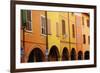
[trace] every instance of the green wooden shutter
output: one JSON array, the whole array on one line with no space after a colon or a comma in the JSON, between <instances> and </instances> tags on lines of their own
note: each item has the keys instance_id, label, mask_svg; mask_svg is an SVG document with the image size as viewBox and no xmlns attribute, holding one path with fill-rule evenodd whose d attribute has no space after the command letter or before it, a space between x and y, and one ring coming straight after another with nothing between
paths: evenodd
<instances>
[{"instance_id":1,"label":"green wooden shutter","mask_svg":"<svg viewBox=\"0 0 100 73\"><path fill-rule=\"evenodd\" d=\"M26 26L26 10L21 10L21 14L22 26Z\"/></svg>"}]
</instances>

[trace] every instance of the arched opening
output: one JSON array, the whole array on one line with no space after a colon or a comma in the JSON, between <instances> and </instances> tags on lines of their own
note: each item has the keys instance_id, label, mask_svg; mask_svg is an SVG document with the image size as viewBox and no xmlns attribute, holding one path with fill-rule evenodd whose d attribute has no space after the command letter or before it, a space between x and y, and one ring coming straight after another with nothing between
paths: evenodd
<instances>
[{"instance_id":1,"label":"arched opening","mask_svg":"<svg viewBox=\"0 0 100 73\"><path fill-rule=\"evenodd\" d=\"M39 49L41 48L34 48L31 52L28 59L28 62L42 62L44 60L44 56L41 50Z\"/></svg>"},{"instance_id":2,"label":"arched opening","mask_svg":"<svg viewBox=\"0 0 100 73\"><path fill-rule=\"evenodd\" d=\"M84 59L86 60L90 59L90 55L89 51L86 51L84 54Z\"/></svg>"},{"instance_id":3,"label":"arched opening","mask_svg":"<svg viewBox=\"0 0 100 73\"><path fill-rule=\"evenodd\" d=\"M62 61L69 60L69 53L67 48L66 47L63 49L62 56Z\"/></svg>"},{"instance_id":4,"label":"arched opening","mask_svg":"<svg viewBox=\"0 0 100 73\"><path fill-rule=\"evenodd\" d=\"M83 59L83 55L82 51L79 51L78 54L78 60L82 60Z\"/></svg>"},{"instance_id":5,"label":"arched opening","mask_svg":"<svg viewBox=\"0 0 100 73\"><path fill-rule=\"evenodd\" d=\"M57 47L56 46L52 46L49 53L48 60L51 61L58 61L59 59L59 52Z\"/></svg>"},{"instance_id":6,"label":"arched opening","mask_svg":"<svg viewBox=\"0 0 100 73\"><path fill-rule=\"evenodd\" d=\"M76 53L75 48L72 48L71 53L71 60L76 60Z\"/></svg>"}]
</instances>

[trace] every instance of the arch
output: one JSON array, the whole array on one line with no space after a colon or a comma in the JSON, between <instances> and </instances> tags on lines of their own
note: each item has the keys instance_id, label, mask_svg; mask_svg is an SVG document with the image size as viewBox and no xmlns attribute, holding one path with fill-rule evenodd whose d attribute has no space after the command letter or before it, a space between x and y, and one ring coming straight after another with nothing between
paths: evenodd
<instances>
[{"instance_id":1,"label":"arch","mask_svg":"<svg viewBox=\"0 0 100 73\"><path fill-rule=\"evenodd\" d=\"M69 53L67 48L65 46L62 53L62 61L69 60Z\"/></svg>"},{"instance_id":2,"label":"arch","mask_svg":"<svg viewBox=\"0 0 100 73\"><path fill-rule=\"evenodd\" d=\"M80 51L78 53L78 60L82 60L83 58L83 53L84 52Z\"/></svg>"},{"instance_id":3,"label":"arch","mask_svg":"<svg viewBox=\"0 0 100 73\"><path fill-rule=\"evenodd\" d=\"M49 53L48 58L49 61L58 61L59 59L59 52L57 47L56 46L52 46Z\"/></svg>"},{"instance_id":4,"label":"arch","mask_svg":"<svg viewBox=\"0 0 100 73\"><path fill-rule=\"evenodd\" d=\"M76 60L76 53L75 48L72 48L71 53L71 60Z\"/></svg>"},{"instance_id":5,"label":"arch","mask_svg":"<svg viewBox=\"0 0 100 73\"><path fill-rule=\"evenodd\" d=\"M42 50L41 52L40 48L34 48L30 53L28 58L28 62L42 62L44 60L44 56Z\"/></svg>"},{"instance_id":6,"label":"arch","mask_svg":"<svg viewBox=\"0 0 100 73\"><path fill-rule=\"evenodd\" d=\"M85 51L84 56L85 61L86 60L90 59L90 52L89 51Z\"/></svg>"}]
</instances>

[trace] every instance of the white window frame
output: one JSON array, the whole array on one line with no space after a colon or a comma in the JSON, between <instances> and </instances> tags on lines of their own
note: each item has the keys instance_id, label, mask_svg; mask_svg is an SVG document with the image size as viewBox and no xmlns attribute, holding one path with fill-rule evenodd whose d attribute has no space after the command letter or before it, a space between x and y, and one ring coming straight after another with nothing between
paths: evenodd
<instances>
[{"instance_id":1,"label":"white window frame","mask_svg":"<svg viewBox=\"0 0 100 73\"><path fill-rule=\"evenodd\" d=\"M42 18L41 20L42 16L43 18L47 18L43 15L40 15L40 27L41 31L41 35L46 36L46 31L47 33L46 29L46 25L45 24L45 28L43 27L42 26ZM42 33L42 28L44 28L45 30L45 34Z\"/></svg>"}]
</instances>

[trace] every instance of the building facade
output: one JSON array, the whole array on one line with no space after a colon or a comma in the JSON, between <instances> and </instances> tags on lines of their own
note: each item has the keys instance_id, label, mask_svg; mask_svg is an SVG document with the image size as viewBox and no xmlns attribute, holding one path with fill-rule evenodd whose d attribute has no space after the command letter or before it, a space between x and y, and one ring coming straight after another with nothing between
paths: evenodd
<instances>
[{"instance_id":1,"label":"building facade","mask_svg":"<svg viewBox=\"0 0 100 73\"><path fill-rule=\"evenodd\" d=\"M21 28L21 49L23 49L23 53L21 60L23 62L33 62L50 61L59 61L76 60L86 60L90 58L89 56L90 44L90 30L89 25L90 27L89 20L89 14L85 13L66 12L62 12L46 11L34 11L36 10L31 11L27 10L23 10L21 15L22 18L21 23L24 24L23 27L25 26L25 28Z\"/></svg>"},{"instance_id":2,"label":"building facade","mask_svg":"<svg viewBox=\"0 0 100 73\"><path fill-rule=\"evenodd\" d=\"M26 26L24 29L24 32L22 27L21 29L21 49L22 47L24 51L23 55L24 59L24 62L32 62L39 61L37 62L41 61L45 61L45 57L46 43L46 26L45 15L45 11L37 11L25 10L20 11L22 12L22 16L23 18L21 19L24 19L22 25L24 27L23 23L24 24L25 22Z\"/></svg>"},{"instance_id":3,"label":"building facade","mask_svg":"<svg viewBox=\"0 0 100 73\"><path fill-rule=\"evenodd\" d=\"M78 60L82 60L83 58L83 51L82 44L83 46L82 37L83 37L82 34L82 14L80 13L75 13L75 18L76 16L75 20L76 18L76 42L77 54L77 58Z\"/></svg>"},{"instance_id":4,"label":"building facade","mask_svg":"<svg viewBox=\"0 0 100 73\"><path fill-rule=\"evenodd\" d=\"M70 34L69 36L69 24L68 19L69 21L68 12L60 12L59 16L60 20L60 24L59 22L60 26L60 32L61 30L60 37L60 47L61 51L60 49L61 52L60 57L61 55L61 60L65 61L63 60L69 60L69 52L70 48L69 43L70 39L69 41Z\"/></svg>"},{"instance_id":5,"label":"building facade","mask_svg":"<svg viewBox=\"0 0 100 73\"><path fill-rule=\"evenodd\" d=\"M89 58L90 50L89 52L90 48L90 21L89 14L83 13L82 15L83 21L82 19L83 23L82 27L83 25L82 29L83 43L83 49L84 55L84 59L89 59L90 57Z\"/></svg>"},{"instance_id":6,"label":"building facade","mask_svg":"<svg viewBox=\"0 0 100 73\"><path fill-rule=\"evenodd\" d=\"M56 61L60 60L60 38L59 35L60 37L59 33L60 34L59 30L60 32L59 27L60 27L59 24L60 26L59 21L59 12L47 12L48 28L48 60L51 61Z\"/></svg>"}]
</instances>

